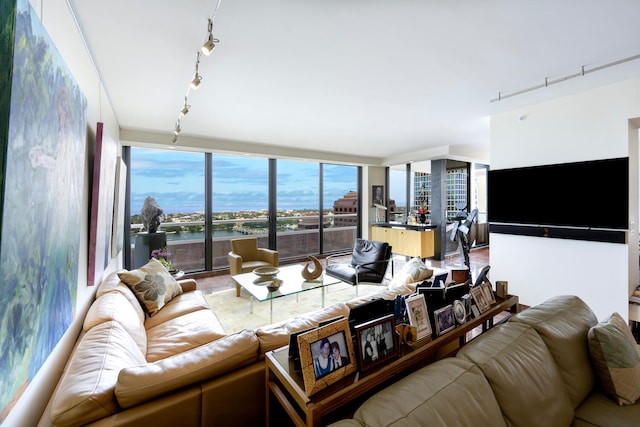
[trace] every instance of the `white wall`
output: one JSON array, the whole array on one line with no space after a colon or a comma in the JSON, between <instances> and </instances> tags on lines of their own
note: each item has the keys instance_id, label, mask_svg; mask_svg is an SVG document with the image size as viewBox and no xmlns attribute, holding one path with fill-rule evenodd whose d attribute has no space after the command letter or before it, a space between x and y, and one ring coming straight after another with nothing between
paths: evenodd
<instances>
[{"instance_id":1,"label":"white wall","mask_svg":"<svg viewBox=\"0 0 640 427\"><path fill-rule=\"evenodd\" d=\"M630 138L637 145L637 133L629 132L630 120L640 116L640 79L634 79L555 100L494 115L491 119L491 169L497 169L621 157L638 155L629 151ZM509 292L519 296L522 304L535 305L557 294L575 294L584 299L601 319L616 310L627 318L629 289L637 279L637 274L630 273L629 245L492 234L490 238L491 247L490 259L492 280L505 280L509 282ZM637 233L637 206L630 206L630 221L634 221L634 233ZM589 209L611 209L616 207L598 205L598 197L596 193ZM630 159L631 176L637 176L637 160ZM636 178L630 185L630 192L638 193L638 183ZM630 205L637 204L637 197L631 197ZM526 120L519 120L520 115L526 115ZM637 245L637 237L629 240ZM637 258L633 270L638 269Z\"/></svg>"},{"instance_id":2,"label":"white wall","mask_svg":"<svg viewBox=\"0 0 640 427\"><path fill-rule=\"evenodd\" d=\"M87 287L87 271L89 215L90 177L92 169L97 121L105 122L105 131L117 141L119 127L113 111L88 54L67 3L65 0L30 0L31 5L41 20L49 35L87 98L87 140L83 203L83 221L78 228L80 235L80 244L76 310L76 316L72 324L47 360L2 424L2 427L36 425L40 418L63 369L80 330L82 321L95 294L95 287ZM106 271L114 270L120 264L120 258L112 260ZM100 279L104 272L96 271L96 282ZM42 425L49 425L46 419Z\"/></svg>"}]
</instances>

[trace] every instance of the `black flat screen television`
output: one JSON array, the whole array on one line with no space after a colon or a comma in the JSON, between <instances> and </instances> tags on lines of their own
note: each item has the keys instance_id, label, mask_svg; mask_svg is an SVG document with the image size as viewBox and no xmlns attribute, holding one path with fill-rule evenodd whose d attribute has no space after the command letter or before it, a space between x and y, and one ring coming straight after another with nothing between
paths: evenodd
<instances>
[{"instance_id":1,"label":"black flat screen television","mask_svg":"<svg viewBox=\"0 0 640 427\"><path fill-rule=\"evenodd\" d=\"M629 194L629 161L627 157L601 160L518 168L490 170L488 174L488 223L551 227L572 227L592 229L626 230L628 226Z\"/></svg>"}]
</instances>

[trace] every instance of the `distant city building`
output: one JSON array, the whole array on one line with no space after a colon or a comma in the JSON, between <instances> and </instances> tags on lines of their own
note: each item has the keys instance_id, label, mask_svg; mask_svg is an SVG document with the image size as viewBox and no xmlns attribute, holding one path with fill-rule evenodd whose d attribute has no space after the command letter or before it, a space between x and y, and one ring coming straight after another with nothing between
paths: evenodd
<instances>
[{"instance_id":1,"label":"distant city building","mask_svg":"<svg viewBox=\"0 0 640 427\"><path fill-rule=\"evenodd\" d=\"M448 220L452 220L459 209L455 206L459 203L466 204L467 199L468 181L468 173L466 168L447 169L446 182L446 190L447 198L446 207ZM414 175L414 199L412 209L416 209L424 204L431 212L431 175L423 172L416 172Z\"/></svg>"},{"instance_id":2,"label":"distant city building","mask_svg":"<svg viewBox=\"0 0 640 427\"><path fill-rule=\"evenodd\" d=\"M466 205L467 201L468 181L468 173L466 168L456 168L454 169L448 169L446 178L447 198L447 219L452 221L458 211L458 204Z\"/></svg>"},{"instance_id":3,"label":"distant city building","mask_svg":"<svg viewBox=\"0 0 640 427\"><path fill-rule=\"evenodd\" d=\"M334 219L334 226L357 226L357 215L358 196L356 191L350 191L341 198L336 200L333 205Z\"/></svg>"}]
</instances>

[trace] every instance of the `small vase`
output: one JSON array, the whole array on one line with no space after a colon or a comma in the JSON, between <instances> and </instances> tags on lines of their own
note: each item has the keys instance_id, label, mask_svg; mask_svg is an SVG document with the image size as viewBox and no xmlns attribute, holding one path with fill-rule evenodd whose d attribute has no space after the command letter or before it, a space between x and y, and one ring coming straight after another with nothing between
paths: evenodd
<instances>
[{"instance_id":1,"label":"small vase","mask_svg":"<svg viewBox=\"0 0 640 427\"><path fill-rule=\"evenodd\" d=\"M419 220L421 224L425 224L426 222L426 214L421 213L420 215L419 213Z\"/></svg>"}]
</instances>

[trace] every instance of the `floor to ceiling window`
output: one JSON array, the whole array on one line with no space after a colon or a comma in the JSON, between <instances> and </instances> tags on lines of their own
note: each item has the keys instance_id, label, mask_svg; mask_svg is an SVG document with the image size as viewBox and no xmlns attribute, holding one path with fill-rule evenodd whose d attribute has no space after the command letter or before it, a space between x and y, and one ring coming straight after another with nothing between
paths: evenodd
<instances>
[{"instance_id":1,"label":"floor to ceiling window","mask_svg":"<svg viewBox=\"0 0 640 427\"><path fill-rule=\"evenodd\" d=\"M141 210L147 197L153 197L163 212L160 230L166 232L167 240L167 248L173 265L185 271L195 271L204 269L204 208L205 204L204 185L204 154L171 150L163 150L132 147L130 153L130 231L132 243L136 234L142 230Z\"/></svg>"},{"instance_id":2,"label":"floor to ceiling window","mask_svg":"<svg viewBox=\"0 0 640 427\"><path fill-rule=\"evenodd\" d=\"M390 221L406 222L409 211L407 199L407 190L408 186L407 179L406 165L401 165L398 167L391 167L389 170L389 205L393 209L389 209L387 217Z\"/></svg>"},{"instance_id":3,"label":"floor to ceiling window","mask_svg":"<svg viewBox=\"0 0 640 427\"><path fill-rule=\"evenodd\" d=\"M323 252L327 253L351 249L357 235L359 201L358 196L358 187L357 168L352 166L329 164L322 164L323 177L322 181L323 189L322 199L324 222L328 225L323 228Z\"/></svg>"},{"instance_id":4,"label":"floor to ceiling window","mask_svg":"<svg viewBox=\"0 0 640 427\"><path fill-rule=\"evenodd\" d=\"M276 184L277 196L277 225L276 229L277 239L277 248L280 257L284 259L299 256L317 254L319 250L319 231L321 227L319 180L319 163L284 160L277 160L277 180ZM322 228L325 224L325 218L322 216Z\"/></svg>"},{"instance_id":5,"label":"floor to ceiling window","mask_svg":"<svg viewBox=\"0 0 640 427\"><path fill-rule=\"evenodd\" d=\"M260 247L271 247L278 250L281 261L351 249L358 232L358 167L253 157L198 153L133 147L123 147L129 156L130 194L130 216L129 233L133 259L135 235L143 228L140 213L146 196L153 197L163 211L159 230L167 233L167 248L174 266L186 272L223 269L228 268L227 254L230 250L230 242L233 237L256 236ZM269 218L275 218L274 241L269 242L270 230ZM270 214L270 192L275 201L274 211ZM276 171L275 179L270 184L270 166ZM129 269L134 263L125 261Z\"/></svg>"},{"instance_id":6,"label":"floor to ceiling window","mask_svg":"<svg viewBox=\"0 0 640 427\"><path fill-rule=\"evenodd\" d=\"M230 250L230 239L235 237L250 236L258 238L259 247L268 247L268 229L269 161L265 158L213 154L212 181L212 263L213 269L224 268L228 267L227 255Z\"/></svg>"}]
</instances>

